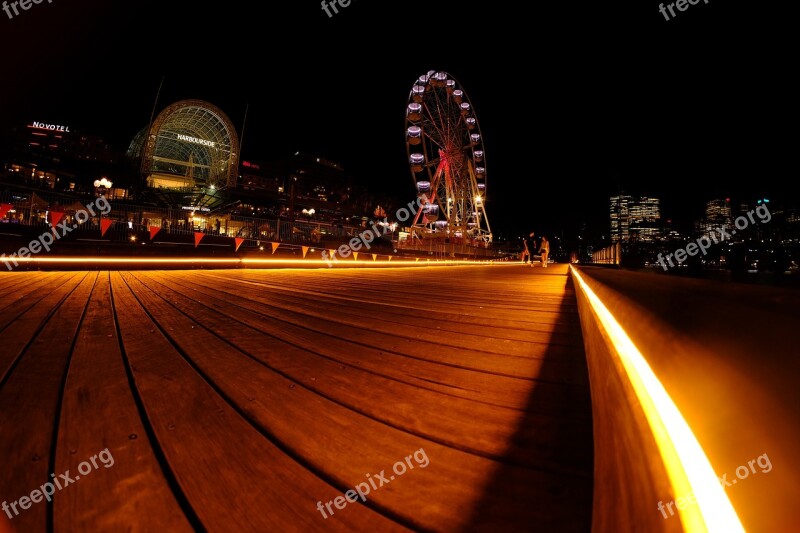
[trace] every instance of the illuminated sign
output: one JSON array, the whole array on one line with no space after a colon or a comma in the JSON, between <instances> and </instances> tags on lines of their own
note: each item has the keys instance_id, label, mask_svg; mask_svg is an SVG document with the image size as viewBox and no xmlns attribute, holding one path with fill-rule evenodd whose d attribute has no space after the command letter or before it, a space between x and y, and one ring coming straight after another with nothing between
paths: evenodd
<instances>
[{"instance_id":1,"label":"illuminated sign","mask_svg":"<svg viewBox=\"0 0 800 533\"><path fill-rule=\"evenodd\" d=\"M254 164L248 161L243 161L242 165L245 167L255 169L260 169L260 166L256 164Z\"/></svg>"},{"instance_id":2,"label":"illuminated sign","mask_svg":"<svg viewBox=\"0 0 800 533\"><path fill-rule=\"evenodd\" d=\"M67 126L53 124L49 124L35 121L28 127L36 129L42 129L46 130L70 133L69 127Z\"/></svg>"},{"instance_id":3,"label":"illuminated sign","mask_svg":"<svg viewBox=\"0 0 800 533\"><path fill-rule=\"evenodd\" d=\"M183 141L189 142L206 146L213 147L217 146L215 142L197 138L181 134L177 134L177 139Z\"/></svg>"},{"instance_id":4,"label":"illuminated sign","mask_svg":"<svg viewBox=\"0 0 800 533\"><path fill-rule=\"evenodd\" d=\"M210 211L210 208L204 207L183 206L182 206L182 209L185 210L195 211L208 212Z\"/></svg>"}]
</instances>

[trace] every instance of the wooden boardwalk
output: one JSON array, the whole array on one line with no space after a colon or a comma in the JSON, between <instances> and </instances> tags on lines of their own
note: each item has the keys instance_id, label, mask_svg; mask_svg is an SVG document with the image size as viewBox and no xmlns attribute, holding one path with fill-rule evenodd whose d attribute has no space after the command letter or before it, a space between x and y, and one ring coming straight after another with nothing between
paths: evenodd
<instances>
[{"instance_id":1,"label":"wooden boardwalk","mask_svg":"<svg viewBox=\"0 0 800 533\"><path fill-rule=\"evenodd\" d=\"M115 464L99 467L56 493L53 504L35 503L5 524L15 531L79 530L192 531L422 530L427 531L589 531L591 522L592 478L592 424L587 372L573 288L565 265L532 269L518 265L365 270L261 270L9 273L0 275L0 452L4 460L0 483L0 500L14 502L68 469L75 478L80 464L107 448ZM370 488L365 500L336 507L335 499L361 483ZM400 475L398 461L410 468ZM389 482L380 487L380 471Z\"/></svg>"}]
</instances>

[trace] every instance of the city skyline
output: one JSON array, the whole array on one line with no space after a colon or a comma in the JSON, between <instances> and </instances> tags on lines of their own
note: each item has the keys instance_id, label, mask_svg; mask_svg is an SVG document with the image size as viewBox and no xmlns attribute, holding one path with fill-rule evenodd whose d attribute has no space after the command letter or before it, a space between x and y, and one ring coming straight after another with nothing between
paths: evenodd
<instances>
[{"instance_id":1,"label":"city skyline","mask_svg":"<svg viewBox=\"0 0 800 533\"><path fill-rule=\"evenodd\" d=\"M790 198L781 177L792 150L789 138L769 126L766 116L780 116L780 94L787 89L782 68L769 69L762 83L749 87L739 82L737 71L748 66L762 71L781 64L781 53L754 56L732 40L730 54L720 57L703 28L714 23L724 38L745 14L727 5L713 6L716 23L707 9L667 23L658 16L649 18L643 6L592 7L578 18L565 6L540 7L540 15L594 38L595 45L562 62L542 51L545 37L529 36L523 19L515 19L498 7L482 6L481 21L505 24L507 40L471 46L439 46L421 36L406 54L406 28L377 30L373 20L404 17L401 6L352 5L329 19L318 5L293 5L270 21L218 12L214 20L223 41L238 45L191 52L184 46L143 37L156 19L162 26L202 27L211 20L203 10L183 10L146 2L129 6L124 16L100 1L81 0L73 6L49 4L2 23L2 39L27 44L6 56L6 71L25 81L0 85L2 101L15 103L0 110L0 128L34 120L73 124L76 129L104 134L116 146L127 144L148 121L163 77L157 110L184 98L200 98L224 110L240 133L248 109L242 157L276 160L298 151L336 160L369 188L405 198L416 194L403 143L404 109L412 82L432 68L451 72L467 90L484 133L488 184L487 212L497 234L529 230L578 232L582 225L607 233L605 209L599 201L623 189L638 195L637 188L663 200L663 216L677 220L687 218L709 198L742 195ZM282 36L264 29L278 26L281 20L291 21L291 28L337 46L340 52L324 54L309 43L286 52ZM425 16L467 29L477 24L471 10L452 10L439 1L425 7ZM224 65L225 76L205 75L203 66L188 77L181 66L194 54L199 65ZM374 63L364 42L384 43L382 61ZM736 102L757 98L764 108L758 113L737 108ZM490 59L498 55L520 65L509 71L500 70ZM623 32L611 39L597 20L617 24ZM88 35L104 45L85 54ZM626 49L624 42L639 42L640 54ZM529 54L536 67L525 66L517 60ZM80 30L70 34L58 30L64 23ZM618 24L634 16L637 25ZM611 63L605 58L620 56L624 60Z\"/></svg>"},{"instance_id":2,"label":"city skyline","mask_svg":"<svg viewBox=\"0 0 800 533\"><path fill-rule=\"evenodd\" d=\"M32 120L17 124L15 128L31 135L42 135L49 142L56 138L70 138L70 134L81 137L81 145L87 145L84 149L95 155L100 154L106 158L124 156L123 149L130 150L135 137L129 143L120 143L115 146L104 140L109 137L103 132L91 132L77 128L69 120L62 124ZM656 198L655 219L663 219L663 224L669 223L670 228L680 228L679 233L689 233L701 223L699 214L706 213L709 202L720 200L720 196L713 197L713 200L698 196L693 202L692 208L688 209L686 204L674 201L663 204L660 198ZM602 241L606 234L613 239L613 222L611 227L595 227L595 237ZM790 209L797 209L797 202L790 198L772 197L777 204ZM523 226L515 228L502 228L501 232L510 239L522 234L527 229ZM645 192L640 195L621 192L610 199L622 197L648 199L656 196ZM738 196L740 202L754 202L766 196L753 193ZM241 157L241 164L248 159L265 162L271 162L253 153L255 157ZM667 212L678 213L678 217L660 216L663 206L666 206ZM634 209L630 216L634 218L646 218L645 211L636 214ZM289 157L272 159L271 163L277 163ZM249 169L242 167L240 173L246 173ZM294 152L286 156L294 155L299 152ZM379 187L375 192L381 192ZM596 205L594 211L599 211ZM730 197L726 196L729 202Z\"/></svg>"}]
</instances>

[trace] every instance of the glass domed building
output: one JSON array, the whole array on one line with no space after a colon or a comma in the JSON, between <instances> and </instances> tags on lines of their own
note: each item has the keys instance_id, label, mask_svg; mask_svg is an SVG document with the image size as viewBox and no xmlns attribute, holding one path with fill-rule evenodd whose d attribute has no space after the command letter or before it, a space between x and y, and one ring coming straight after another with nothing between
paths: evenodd
<instances>
[{"instance_id":1,"label":"glass domed building","mask_svg":"<svg viewBox=\"0 0 800 533\"><path fill-rule=\"evenodd\" d=\"M198 100L183 100L170 105L159 114L149 129L145 128L136 135L128 150L128 156L141 161L141 170L149 187L177 190L187 190L199 188L218 189L235 187L238 173L239 142L235 128L225 113L210 103Z\"/></svg>"}]
</instances>

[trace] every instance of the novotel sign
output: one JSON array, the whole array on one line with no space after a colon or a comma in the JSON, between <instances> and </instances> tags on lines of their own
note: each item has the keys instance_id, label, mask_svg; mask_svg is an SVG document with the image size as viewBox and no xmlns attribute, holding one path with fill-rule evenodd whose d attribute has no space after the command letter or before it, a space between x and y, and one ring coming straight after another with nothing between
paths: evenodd
<instances>
[{"instance_id":1,"label":"novotel sign","mask_svg":"<svg viewBox=\"0 0 800 533\"><path fill-rule=\"evenodd\" d=\"M41 129L53 131L69 133L70 131L68 126L52 124L34 121L30 127L37 129Z\"/></svg>"},{"instance_id":2,"label":"novotel sign","mask_svg":"<svg viewBox=\"0 0 800 533\"><path fill-rule=\"evenodd\" d=\"M212 147L212 148L216 146L215 142L197 138L181 134L177 134L177 139L179 140L202 145Z\"/></svg>"}]
</instances>

